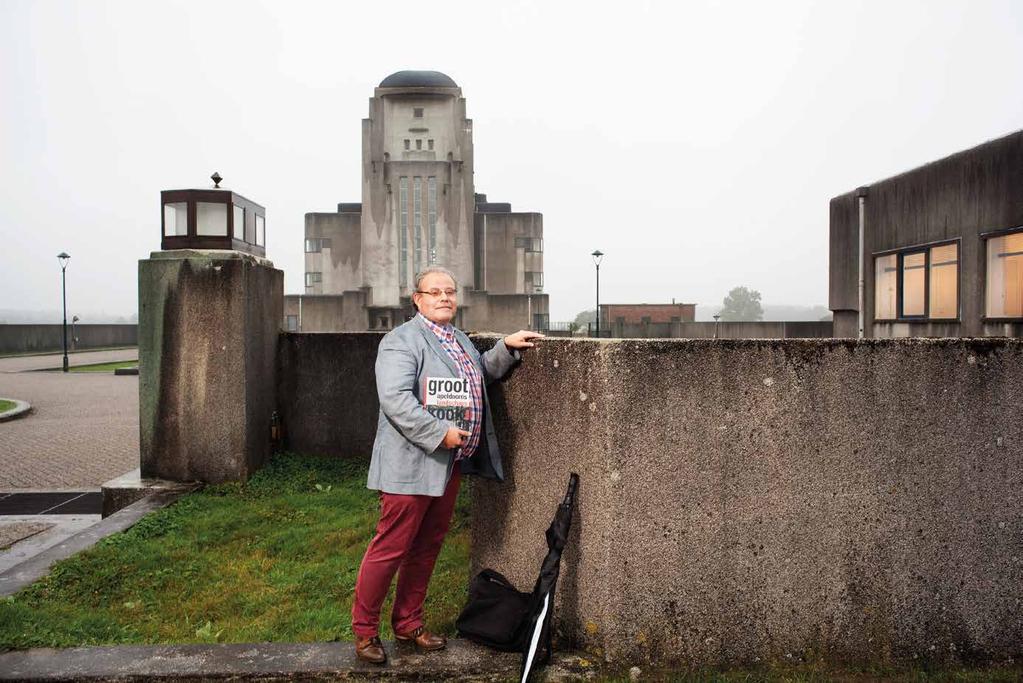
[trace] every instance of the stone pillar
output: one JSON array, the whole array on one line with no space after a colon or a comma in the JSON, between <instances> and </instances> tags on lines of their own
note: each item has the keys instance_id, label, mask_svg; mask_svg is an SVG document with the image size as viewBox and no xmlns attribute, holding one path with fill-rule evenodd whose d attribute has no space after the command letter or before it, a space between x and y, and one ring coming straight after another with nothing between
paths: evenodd
<instances>
[{"instance_id":1,"label":"stone pillar","mask_svg":"<svg viewBox=\"0 0 1023 683\"><path fill-rule=\"evenodd\" d=\"M269 433L271 416L276 407L276 351L283 318L283 272L266 259L234 250L180 250L153 252L149 259L139 261L139 364L141 476L179 481L223 482L246 479L265 462L270 452Z\"/></svg>"}]
</instances>

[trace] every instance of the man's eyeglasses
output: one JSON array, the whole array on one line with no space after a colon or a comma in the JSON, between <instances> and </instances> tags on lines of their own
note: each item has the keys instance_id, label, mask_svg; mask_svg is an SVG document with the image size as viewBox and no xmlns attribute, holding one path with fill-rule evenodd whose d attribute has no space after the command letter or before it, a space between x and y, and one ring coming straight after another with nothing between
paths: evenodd
<instances>
[{"instance_id":1,"label":"man's eyeglasses","mask_svg":"<svg viewBox=\"0 0 1023 683\"><path fill-rule=\"evenodd\" d=\"M446 289L439 289L436 288L428 290L416 290L417 293L428 295L434 298L438 298L443 294L450 298L455 298L457 293L457 289L450 288Z\"/></svg>"}]
</instances>

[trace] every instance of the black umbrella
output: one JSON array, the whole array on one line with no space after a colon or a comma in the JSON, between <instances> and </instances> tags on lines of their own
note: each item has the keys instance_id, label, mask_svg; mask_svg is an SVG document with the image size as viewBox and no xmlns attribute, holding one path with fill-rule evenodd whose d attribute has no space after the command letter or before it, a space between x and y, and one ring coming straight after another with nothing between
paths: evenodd
<instances>
[{"instance_id":1,"label":"black umbrella","mask_svg":"<svg viewBox=\"0 0 1023 683\"><path fill-rule=\"evenodd\" d=\"M554 518L546 532L546 539L549 550L541 565L540 573L529 600L529 607L525 619L527 636L521 676L522 683L526 682L535 664L548 664L552 656L551 633L551 620L553 612L554 595L559 574L561 556L567 541L579 478L577 474L571 473L566 495L556 510Z\"/></svg>"}]
</instances>

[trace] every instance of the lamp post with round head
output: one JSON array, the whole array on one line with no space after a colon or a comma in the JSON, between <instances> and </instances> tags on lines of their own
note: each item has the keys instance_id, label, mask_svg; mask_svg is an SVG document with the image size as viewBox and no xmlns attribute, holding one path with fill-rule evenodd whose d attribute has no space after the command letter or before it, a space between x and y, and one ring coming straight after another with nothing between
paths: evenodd
<instances>
[{"instance_id":1,"label":"lamp post with round head","mask_svg":"<svg viewBox=\"0 0 1023 683\"><path fill-rule=\"evenodd\" d=\"M67 337L66 295L66 268L70 257L66 252L62 252L57 257L62 269L62 289L63 311L63 324L62 328L63 348L63 372L68 372L69 365L68 360Z\"/></svg>"},{"instance_id":2,"label":"lamp post with round head","mask_svg":"<svg viewBox=\"0 0 1023 683\"><path fill-rule=\"evenodd\" d=\"M595 250L591 255L596 267L596 334L597 338L600 338L600 321L599 298L599 266L604 255L600 250Z\"/></svg>"}]
</instances>

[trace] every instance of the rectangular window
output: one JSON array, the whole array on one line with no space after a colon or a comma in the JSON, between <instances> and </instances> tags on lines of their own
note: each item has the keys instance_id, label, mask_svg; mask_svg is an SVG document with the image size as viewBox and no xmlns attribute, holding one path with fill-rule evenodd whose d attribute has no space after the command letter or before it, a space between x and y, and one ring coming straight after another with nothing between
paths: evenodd
<instances>
[{"instance_id":1,"label":"rectangular window","mask_svg":"<svg viewBox=\"0 0 1023 683\"><path fill-rule=\"evenodd\" d=\"M954 319L958 317L958 244L947 244L941 246L931 247L929 255L928 317L932 319Z\"/></svg>"},{"instance_id":2,"label":"rectangular window","mask_svg":"<svg viewBox=\"0 0 1023 683\"><path fill-rule=\"evenodd\" d=\"M413 110L413 117L416 118L423 118L423 113L424 111L422 107L414 107Z\"/></svg>"},{"instance_id":3,"label":"rectangular window","mask_svg":"<svg viewBox=\"0 0 1023 683\"><path fill-rule=\"evenodd\" d=\"M926 252L916 252L901 255L902 302L901 313L902 317L921 316L926 316L926 263L927 257Z\"/></svg>"},{"instance_id":4,"label":"rectangular window","mask_svg":"<svg viewBox=\"0 0 1023 683\"><path fill-rule=\"evenodd\" d=\"M322 282L322 272L306 272L305 277L305 287L311 287Z\"/></svg>"},{"instance_id":5,"label":"rectangular window","mask_svg":"<svg viewBox=\"0 0 1023 683\"><path fill-rule=\"evenodd\" d=\"M256 226L255 243L258 246L265 246L265 221L264 217L257 214L255 217L255 228Z\"/></svg>"},{"instance_id":6,"label":"rectangular window","mask_svg":"<svg viewBox=\"0 0 1023 683\"><path fill-rule=\"evenodd\" d=\"M244 230L245 208L234 204L233 209L233 238L244 241Z\"/></svg>"},{"instance_id":7,"label":"rectangular window","mask_svg":"<svg viewBox=\"0 0 1023 683\"><path fill-rule=\"evenodd\" d=\"M894 320L897 316L897 254L890 254L875 258L875 320Z\"/></svg>"},{"instance_id":8,"label":"rectangular window","mask_svg":"<svg viewBox=\"0 0 1023 683\"><path fill-rule=\"evenodd\" d=\"M416 139L416 149L418 150L422 150L422 139Z\"/></svg>"},{"instance_id":9,"label":"rectangular window","mask_svg":"<svg viewBox=\"0 0 1023 683\"><path fill-rule=\"evenodd\" d=\"M878 321L911 318L925 318L935 320L953 320L958 318L959 312L958 290L959 254L958 241L934 246L912 248L904 251L875 256L874 267L874 319Z\"/></svg>"},{"instance_id":10,"label":"rectangular window","mask_svg":"<svg viewBox=\"0 0 1023 683\"><path fill-rule=\"evenodd\" d=\"M413 196L414 251L413 256L414 268L414 272L418 273L421 269L422 239L422 177L414 177Z\"/></svg>"},{"instance_id":11,"label":"rectangular window","mask_svg":"<svg viewBox=\"0 0 1023 683\"><path fill-rule=\"evenodd\" d=\"M428 177L428 240L429 244L428 263L431 266L436 264L437 260L437 190L436 177ZM430 142L432 147L432 139Z\"/></svg>"},{"instance_id":12,"label":"rectangular window","mask_svg":"<svg viewBox=\"0 0 1023 683\"><path fill-rule=\"evenodd\" d=\"M404 139L404 149L406 150L410 150L410 140L408 139Z\"/></svg>"},{"instance_id":13,"label":"rectangular window","mask_svg":"<svg viewBox=\"0 0 1023 683\"><path fill-rule=\"evenodd\" d=\"M434 151L434 140L432 139L428 139L428 149L432 151L433 149Z\"/></svg>"},{"instance_id":14,"label":"rectangular window","mask_svg":"<svg viewBox=\"0 0 1023 683\"><path fill-rule=\"evenodd\" d=\"M542 252L543 248L542 242L542 238L534 238L526 236L516 237L514 244L516 248L523 248L528 252Z\"/></svg>"},{"instance_id":15,"label":"rectangular window","mask_svg":"<svg viewBox=\"0 0 1023 683\"><path fill-rule=\"evenodd\" d=\"M331 238L307 238L305 241L305 253L320 253L323 249L327 249L331 248Z\"/></svg>"},{"instance_id":16,"label":"rectangular window","mask_svg":"<svg viewBox=\"0 0 1023 683\"><path fill-rule=\"evenodd\" d=\"M287 331L292 332L298 332L298 315L286 315L286 327Z\"/></svg>"},{"instance_id":17,"label":"rectangular window","mask_svg":"<svg viewBox=\"0 0 1023 683\"><path fill-rule=\"evenodd\" d=\"M1023 318L1023 231L992 238L987 239L986 307L985 316L991 318Z\"/></svg>"},{"instance_id":18,"label":"rectangular window","mask_svg":"<svg viewBox=\"0 0 1023 683\"><path fill-rule=\"evenodd\" d=\"M196 213L197 235L204 236L227 236L227 205L222 203L196 202Z\"/></svg>"},{"instance_id":19,"label":"rectangular window","mask_svg":"<svg viewBox=\"0 0 1023 683\"><path fill-rule=\"evenodd\" d=\"M187 202L179 202L177 203L169 203L164 205L164 236L186 236L188 231L187 228Z\"/></svg>"},{"instance_id":20,"label":"rectangular window","mask_svg":"<svg viewBox=\"0 0 1023 683\"><path fill-rule=\"evenodd\" d=\"M406 287L408 283L408 240L409 218L408 213L409 209L408 204L408 177L404 176L399 179L399 213L400 217L399 226L399 286Z\"/></svg>"}]
</instances>

